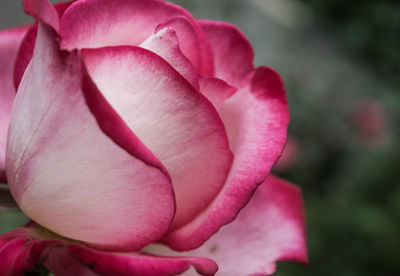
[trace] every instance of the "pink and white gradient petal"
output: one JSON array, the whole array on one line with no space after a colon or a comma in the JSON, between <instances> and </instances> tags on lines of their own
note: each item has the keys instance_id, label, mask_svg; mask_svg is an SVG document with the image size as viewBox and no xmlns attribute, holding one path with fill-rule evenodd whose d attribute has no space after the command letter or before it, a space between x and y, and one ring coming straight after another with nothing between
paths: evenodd
<instances>
[{"instance_id":1,"label":"pink and white gradient petal","mask_svg":"<svg viewBox=\"0 0 400 276\"><path fill-rule=\"evenodd\" d=\"M190 20L185 16L177 16L157 26L156 29L157 31L164 28L169 27L175 30L179 41L179 46L184 55L190 60L197 70L201 75L213 75L214 71L213 64L212 50L210 45L204 33L198 29L194 22Z\"/></svg>"},{"instance_id":2,"label":"pink and white gradient petal","mask_svg":"<svg viewBox=\"0 0 400 276\"><path fill-rule=\"evenodd\" d=\"M0 91L0 182L6 182L5 167L5 156L7 136L7 132L11 114L12 107L16 92L13 85L13 74L12 76L13 69L16 59L19 46L23 38L27 31L28 27L20 27L1 31L0 32L0 84L1 82Z\"/></svg>"},{"instance_id":3,"label":"pink and white gradient petal","mask_svg":"<svg viewBox=\"0 0 400 276\"><path fill-rule=\"evenodd\" d=\"M220 267L219 275L270 275L276 272L276 261L295 261L303 263L308 263L305 236L305 225L304 208L301 193L299 188L283 180L270 175L263 184L259 186L251 200L232 223L225 226L214 236L196 251L197 254L207 256L215 260Z\"/></svg>"},{"instance_id":4,"label":"pink and white gradient petal","mask_svg":"<svg viewBox=\"0 0 400 276\"><path fill-rule=\"evenodd\" d=\"M176 197L177 211L172 228L185 224L206 207L212 201L223 185L231 165L232 156L223 124L212 104L164 60L157 55L140 47L130 46L120 46L95 49L82 49L82 56L92 78L104 96L138 136L161 161L170 173Z\"/></svg>"},{"instance_id":5,"label":"pink and white gradient petal","mask_svg":"<svg viewBox=\"0 0 400 276\"><path fill-rule=\"evenodd\" d=\"M254 71L253 62L254 54L250 43L241 31L235 26L225 22L221 22L205 20L199 20L198 22L204 31L210 43L213 52L214 60L214 76L221 79L225 80L228 84L233 85L239 88L248 81L248 75Z\"/></svg>"},{"instance_id":6,"label":"pink and white gradient petal","mask_svg":"<svg viewBox=\"0 0 400 276\"><path fill-rule=\"evenodd\" d=\"M212 77L206 76L201 76L200 81L200 90L203 95L213 104L217 111L221 109L225 101L234 94L238 89L232 86L231 86L224 81L220 79Z\"/></svg>"},{"instance_id":7,"label":"pink and white gradient petal","mask_svg":"<svg viewBox=\"0 0 400 276\"><path fill-rule=\"evenodd\" d=\"M216 261L219 267L217 275L224 276L239 275L260 276L273 274L276 269L276 261L296 261L302 263L308 263L305 235L305 223L304 208L300 189L294 185L275 176L270 176L258 188L251 200L232 223L225 226L198 249L184 253L196 256L206 256ZM166 247L158 245L152 245L145 250L162 255L170 255L174 253ZM186 276L193 275L189 273L182 274Z\"/></svg>"},{"instance_id":8,"label":"pink and white gradient petal","mask_svg":"<svg viewBox=\"0 0 400 276\"><path fill-rule=\"evenodd\" d=\"M36 19L36 20L44 23L50 26L57 32L59 31L60 25L60 20L59 15L55 7L47 0L23 0L22 2L26 14L30 15Z\"/></svg>"},{"instance_id":9,"label":"pink and white gradient petal","mask_svg":"<svg viewBox=\"0 0 400 276\"><path fill-rule=\"evenodd\" d=\"M18 51L17 60L16 58L15 66L13 70L13 74L14 87L17 89L24 73L32 57L36 39L37 31L37 23L33 23L35 24L30 25L26 35L22 41ZM74 2L72 1L68 2L61 2L54 5L54 7L57 12L59 17L61 18L66 9ZM39 19L41 17L35 17Z\"/></svg>"},{"instance_id":10,"label":"pink and white gradient petal","mask_svg":"<svg viewBox=\"0 0 400 276\"><path fill-rule=\"evenodd\" d=\"M157 0L88 0L86 1L78 1L72 4L64 14L61 21L60 33L61 37L61 48L69 50L87 48L95 48L107 46L124 45L138 45L143 42L146 38L152 34L158 25L178 16L184 16L190 20L198 33L204 34L190 13L180 7L165 1Z\"/></svg>"},{"instance_id":11,"label":"pink and white gradient petal","mask_svg":"<svg viewBox=\"0 0 400 276\"><path fill-rule=\"evenodd\" d=\"M97 95L97 91L81 92L81 63L75 53L66 54L59 51L55 33L48 26L40 24L34 54L21 82L15 102L11 120L7 150L6 166L10 189L19 206L28 216L47 228L60 235L81 241L106 250L136 250L162 237L169 227L174 215L174 198L170 179L162 169L162 165L129 129L115 113L110 111L110 106L97 104L102 103L101 98L84 98ZM111 130L98 124L95 116L110 115L107 122L117 122L114 135L122 137L118 144L102 130ZM99 111L94 116L90 110Z\"/></svg>"},{"instance_id":12,"label":"pink and white gradient petal","mask_svg":"<svg viewBox=\"0 0 400 276\"><path fill-rule=\"evenodd\" d=\"M172 248L181 251L197 248L216 232L222 226L232 221L240 210L247 204L258 185L262 183L281 154L285 143L289 117L288 105L283 84L279 74L267 67L260 67L252 74L250 82L226 101L219 112L225 125L229 140L229 143L234 155L233 163L224 187L208 208L188 224L174 231L164 238L163 242Z\"/></svg>"},{"instance_id":13,"label":"pink and white gradient petal","mask_svg":"<svg viewBox=\"0 0 400 276\"><path fill-rule=\"evenodd\" d=\"M177 71L187 80L189 81L194 88L199 89L199 77L196 69L186 56L184 55L180 49L180 41L178 41L178 38L174 29L168 27L161 29L149 37L142 43L139 46L152 52L155 53L164 59Z\"/></svg>"}]
</instances>

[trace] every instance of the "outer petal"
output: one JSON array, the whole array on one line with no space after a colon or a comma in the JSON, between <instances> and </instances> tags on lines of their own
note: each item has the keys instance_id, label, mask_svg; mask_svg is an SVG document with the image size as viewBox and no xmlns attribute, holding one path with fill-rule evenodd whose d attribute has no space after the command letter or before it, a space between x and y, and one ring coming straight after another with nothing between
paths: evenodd
<instances>
[{"instance_id":1,"label":"outer petal","mask_svg":"<svg viewBox=\"0 0 400 276\"><path fill-rule=\"evenodd\" d=\"M295 261L307 263L307 253L305 235L305 225L304 210L301 193L299 188L283 180L270 175L263 184L259 187L251 200L232 223L225 226L202 246L194 251L187 253L199 256L207 256L215 260L220 268L217 274L222 276L239 275L269 275L275 272L277 261ZM171 254L167 249L153 246L149 250L158 254Z\"/></svg>"},{"instance_id":2,"label":"outer petal","mask_svg":"<svg viewBox=\"0 0 400 276\"><path fill-rule=\"evenodd\" d=\"M5 152L7 135L7 131L11 114L12 107L15 96L15 90L12 81L12 76L13 68L17 55L17 51L22 39L27 31L27 27L23 27L12 29L0 31L0 107L0 182L6 182L5 173Z\"/></svg>"},{"instance_id":3,"label":"outer petal","mask_svg":"<svg viewBox=\"0 0 400 276\"><path fill-rule=\"evenodd\" d=\"M199 89L199 77L197 71L191 63L186 56L184 56L179 47L179 42L176 33L173 29L169 28L165 28L158 31L158 32L152 35L139 46L157 54L163 58L176 70L191 83L194 88Z\"/></svg>"},{"instance_id":4,"label":"outer petal","mask_svg":"<svg viewBox=\"0 0 400 276\"><path fill-rule=\"evenodd\" d=\"M14 276L37 275L39 274L39 267L40 255L43 247L40 242L30 238L33 233L27 228L19 228L0 236L0 271L2 276Z\"/></svg>"},{"instance_id":5,"label":"outer petal","mask_svg":"<svg viewBox=\"0 0 400 276\"><path fill-rule=\"evenodd\" d=\"M58 276L68 276L72 275L87 276L102 275L135 276L160 276L175 275L183 272L192 266L202 275L214 275L218 268L214 261L205 258L197 257L161 257L142 254L110 253L95 250L76 243L60 239L55 235L44 230L33 224L33 225L15 230L0 236L0 270L3 276L24 276L23 272L30 273L38 272L39 263L43 263L52 272Z\"/></svg>"},{"instance_id":6,"label":"outer petal","mask_svg":"<svg viewBox=\"0 0 400 276\"><path fill-rule=\"evenodd\" d=\"M200 20L199 23L202 28L205 32L208 39L211 45L214 57L214 67L215 71L214 76L223 80L235 86L240 87L246 82L248 76L253 70L253 60L254 54L251 45L248 40L240 30L235 26L225 22L221 22Z\"/></svg>"},{"instance_id":7,"label":"outer petal","mask_svg":"<svg viewBox=\"0 0 400 276\"><path fill-rule=\"evenodd\" d=\"M13 74L14 86L17 89L24 73L32 57L36 39L37 31L37 23L30 25L29 30L25 36L18 51L17 59L15 65ZM74 1L68 2L63 2L55 4L54 7L57 12L59 17L61 17L65 11ZM35 7L31 2L29 5L33 8ZM35 10L32 10L33 16L35 16ZM41 19L37 15L36 18ZM47 8L50 9L52 8Z\"/></svg>"},{"instance_id":8,"label":"outer petal","mask_svg":"<svg viewBox=\"0 0 400 276\"><path fill-rule=\"evenodd\" d=\"M76 0L68 0L64 2L60 2L56 4L54 4L54 6L58 14L59 18L63 18L62 17L65 12Z\"/></svg>"},{"instance_id":9,"label":"outer petal","mask_svg":"<svg viewBox=\"0 0 400 276\"><path fill-rule=\"evenodd\" d=\"M170 234L164 241L168 245L177 250L188 250L198 247L217 231L220 227L234 219L237 214L246 204L259 184L263 182L265 178L269 173L272 166L277 160L281 153L285 142L289 116L288 108L284 89L282 81L278 74L270 68L260 67L253 74L250 83L226 101L220 112L228 134L230 145L235 157L231 169L224 187L212 204L192 222Z\"/></svg>"},{"instance_id":10,"label":"outer petal","mask_svg":"<svg viewBox=\"0 0 400 276\"><path fill-rule=\"evenodd\" d=\"M217 262L220 267L220 275L269 275L275 273L277 261L295 261L303 263L308 263L305 233L305 219L301 193L299 188L283 180L270 175L263 184L259 187L251 200L233 222L222 229L197 251L200 256L206 254Z\"/></svg>"},{"instance_id":11,"label":"outer petal","mask_svg":"<svg viewBox=\"0 0 400 276\"><path fill-rule=\"evenodd\" d=\"M104 0L89 0L87 1L78 1L71 6L63 16L61 24L61 46L66 49L95 48L106 46L121 45L138 45L151 35L156 27L161 23L165 23L178 16L182 16L186 18L190 21L190 26L182 26L182 19L173 26L177 27L178 37L188 38L188 33L187 28L193 27L198 38L200 47L205 54L202 58L201 73L212 74L212 60L205 55L209 53L209 45L203 32L189 12L176 5L159 0L116 0L112 1Z\"/></svg>"},{"instance_id":12,"label":"outer petal","mask_svg":"<svg viewBox=\"0 0 400 276\"><path fill-rule=\"evenodd\" d=\"M24 73L32 57L36 39L37 34L38 24L36 23L30 26L20 45L16 59L15 64L13 71L13 79L15 91L16 92L20 83Z\"/></svg>"},{"instance_id":13,"label":"outer petal","mask_svg":"<svg viewBox=\"0 0 400 276\"><path fill-rule=\"evenodd\" d=\"M177 202L177 212L174 223L174 228L187 222L200 212L212 201L223 185L230 167L232 158L223 124L212 104L197 91L163 59L153 53L141 48L132 46L121 46L89 50L82 50L82 56L93 79L106 98L143 142L148 146L167 168L171 175Z\"/></svg>"},{"instance_id":14,"label":"outer petal","mask_svg":"<svg viewBox=\"0 0 400 276\"><path fill-rule=\"evenodd\" d=\"M47 259L43 260L44 266L56 276L69 276L73 275L86 276L102 276L91 269L89 265L87 266L78 259L74 257L68 249L67 245L63 245L56 248L52 248L47 250Z\"/></svg>"},{"instance_id":15,"label":"outer petal","mask_svg":"<svg viewBox=\"0 0 400 276\"><path fill-rule=\"evenodd\" d=\"M85 92L86 99L95 115L90 112L80 87L80 63L75 54L59 53L53 32L44 25L40 25L33 58L22 79L15 103L10 128L6 164L10 188L21 209L30 217L47 228L61 235L86 242L107 249L134 250L160 238L169 227L174 213L174 200L169 178L163 173L162 166L129 129L110 109L109 105L98 97L95 90ZM94 116L103 116L104 122L113 124L115 137L108 137L101 130L109 133L112 128L98 125Z\"/></svg>"},{"instance_id":16,"label":"outer petal","mask_svg":"<svg viewBox=\"0 0 400 276\"><path fill-rule=\"evenodd\" d=\"M196 25L185 16L177 16L157 26L155 30L159 30L164 28L169 27L175 30L177 34L180 44L180 48L183 53L193 64L197 70L201 74L208 75L212 75L214 71L213 67L213 63L212 52L210 45L204 33L200 32L196 29Z\"/></svg>"},{"instance_id":17,"label":"outer petal","mask_svg":"<svg viewBox=\"0 0 400 276\"><path fill-rule=\"evenodd\" d=\"M71 245L69 248L70 252L84 264L91 267L92 270L102 275L136 276L150 276L173 275L181 273L186 270L191 266L195 267L199 274L204 275L214 275L218 268L214 261L204 258L182 257L162 257L138 254L105 253L78 246Z\"/></svg>"},{"instance_id":18,"label":"outer petal","mask_svg":"<svg viewBox=\"0 0 400 276\"><path fill-rule=\"evenodd\" d=\"M56 9L55 8L48 0L25 0L21 1L23 2L24 9L27 14L32 16L37 20L47 24L53 28L54 30L58 32L60 27L60 21L59 16Z\"/></svg>"},{"instance_id":19,"label":"outer petal","mask_svg":"<svg viewBox=\"0 0 400 276\"><path fill-rule=\"evenodd\" d=\"M84 276L101 275L136 276L165 276L181 274L192 266L202 275L214 275L218 268L214 261L205 258L197 257L162 257L140 254L109 253L95 250L75 244L71 244L64 247L53 248L49 250L45 262L46 267L57 276L84 275Z\"/></svg>"},{"instance_id":20,"label":"outer petal","mask_svg":"<svg viewBox=\"0 0 400 276\"><path fill-rule=\"evenodd\" d=\"M24 247L25 243L23 239L16 239L10 242L9 242L0 249L0 270L4 276L22 275L21 271L15 271L16 273L15 272L14 274L14 270L22 270L22 267L14 268L16 260L21 253L24 254Z\"/></svg>"}]
</instances>

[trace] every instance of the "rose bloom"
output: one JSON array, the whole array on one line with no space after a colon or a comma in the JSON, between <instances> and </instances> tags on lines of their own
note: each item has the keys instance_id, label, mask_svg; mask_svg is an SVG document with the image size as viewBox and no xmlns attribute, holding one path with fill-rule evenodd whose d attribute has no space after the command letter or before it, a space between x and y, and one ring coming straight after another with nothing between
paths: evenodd
<instances>
[{"instance_id":1,"label":"rose bloom","mask_svg":"<svg viewBox=\"0 0 400 276\"><path fill-rule=\"evenodd\" d=\"M41 264L57 275L175 275L184 272L188 275L223 275L262 275L274 273L277 260L307 262L304 215L300 189L269 173L284 148L289 117L287 101L281 77L269 67L253 67L253 51L247 39L236 27L224 22L197 20L181 7L159 0L81 0L52 5L46 0L23 0L24 10L38 21L32 25L3 31L0 35L1 84L0 151L0 167L2 182L8 182L0 188L3 205L10 206L13 197L18 207L33 220L25 226L0 236L0 275L36 275Z\"/></svg>"}]
</instances>

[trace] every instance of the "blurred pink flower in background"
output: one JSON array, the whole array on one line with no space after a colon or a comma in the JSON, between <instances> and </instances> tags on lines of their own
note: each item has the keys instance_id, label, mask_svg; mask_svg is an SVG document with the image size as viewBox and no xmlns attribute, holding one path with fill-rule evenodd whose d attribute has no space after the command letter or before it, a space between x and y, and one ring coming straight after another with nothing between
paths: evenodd
<instances>
[{"instance_id":1,"label":"blurred pink flower in background","mask_svg":"<svg viewBox=\"0 0 400 276\"><path fill-rule=\"evenodd\" d=\"M387 113L383 105L379 101L372 99L365 99L359 101L354 109L353 118L354 125L358 136L361 142L370 147L377 147L382 146L385 142L387 138L388 132L387 117Z\"/></svg>"}]
</instances>

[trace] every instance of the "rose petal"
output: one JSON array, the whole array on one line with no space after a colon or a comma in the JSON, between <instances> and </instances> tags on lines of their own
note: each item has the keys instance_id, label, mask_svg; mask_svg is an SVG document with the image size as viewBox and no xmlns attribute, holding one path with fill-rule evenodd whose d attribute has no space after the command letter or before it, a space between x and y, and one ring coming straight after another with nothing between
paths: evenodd
<instances>
[{"instance_id":1,"label":"rose petal","mask_svg":"<svg viewBox=\"0 0 400 276\"><path fill-rule=\"evenodd\" d=\"M69 251L84 264L91 267L91 270L102 275L136 276L151 276L174 275L181 273L186 270L191 266L195 267L199 274L204 275L214 275L218 268L218 266L211 260L204 258L182 257L161 257L149 255L145 255L136 253L127 254L115 253L107 253L89 249L78 245L69 245Z\"/></svg>"},{"instance_id":2,"label":"rose petal","mask_svg":"<svg viewBox=\"0 0 400 276\"><path fill-rule=\"evenodd\" d=\"M113 135L121 137L118 145L114 143L115 137L107 137L102 131L106 127L97 125L96 119L90 111L80 88L81 68L80 62L74 53L68 54L59 52L54 33L45 26L40 26L34 55L21 82L16 99L11 122L6 164L10 188L21 209L30 217L53 232L107 249L130 250L139 249L149 243L159 239L169 227L174 213L174 202L173 193L169 178L162 172L160 162L151 165L152 158L144 158L152 155L127 127L121 127L121 118L103 118L107 122L115 122L114 131L122 131ZM96 116L115 116L116 112L111 112L109 106L101 104L101 98L88 98L96 96L96 91L85 91L91 109L97 111ZM138 148L135 156L131 149Z\"/></svg>"},{"instance_id":3,"label":"rose petal","mask_svg":"<svg viewBox=\"0 0 400 276\"><path fill-rule=\"evenodd\" d=\"M218 275L224 276L237 275L269 275L275 273L277 261L295 261L303 263L308 263L305 233L305 223L304 210L300 188L274 176L269 176L263 184L259 187L250 201L233 222L225 226L198 249L185 253L197 256L206 256L215 260L219 266ZM146 250L154 253L164 255L175 255L168 249L162 246L152 245Z\"/></svg>"},{"instance_id":4,"label":"rose petal","mask_svg":"<svg viewBox=\"0 0 400 276\"><path fill-rule=\"evenodd\" d=\"M164 28L169 27L175 30L177 34L179 40L180 48L183 53L192 63L196 68L199 73L203 75L213 75L214 71L213 65L212 52L211 47L204 33L199 31L194 24L194 23L184 16L178 16L161 24L156 27L156 31L160 30Z\"/></svg>"},{"instance_id":5,"label":"rose petal","mask_svg":"<svg viewBox=\"0 0 400 276\"><path fill-rule=\"evenodd\" d=\"M204 209L220 190L225 180L230 167L232 158L223 124L213 106L166 62L157 55L142 48L131 46L119 46L88 50L82 50L82 56L94 81L109 102L138 136L154 153L170 172L177 202L177 212L174 222L175 227L187 222Z\"/></svg>"},{"instance_id":6,"label":"rose petal","mask_svg":"<svg viewBox=\"0 0 400 276\"><path fill-rule=\"evenodd\" d=\"M4 276L14 276L15 274L13 273L14 269L14 264L19 254L23 251L23 247L25 243L23 239L15 239L0 248L0 270ZM16 268L15 270L20 269L18 270L23 270L20 268ZM17 272L18 274L20 275L22 274Z\"/></svg>"},{"instance_id":7,"label":"rose petal","mask_svg":"<svg viewBox=\"0 0 400 276\"><path fill-rule=\"evenodd\" d=\"M64 2L60 2L58 3L53 5L56 10L58 14L59 18L63 18L62 17L65 12L76 0L72 0Z\"/></svg>"},{"instance_id":8,"label":"rose petal","mask_svg":"<svg viewBox=\"0 0 400 276\"><path fill-rule=\"evenodd\" d=\"M0 91L0 182L6 182L5 173L5 152L7 136L7 131L11 114L12 107L15 96L15 90L12 81L12 71L17 55L17 51L22 39L27 31L27 27L21 27L19 28L9 29L0 31L0 84L1 82Z\"/></svg>"},{"instance_id":9,"label":"rose petal","mask_svg":"<svg viewBox=\"0 0 400 276\"><path fill-rule=\"evenodd\" d=\"M105 134L107 135L118 145L134 156L138 157L148 165L158 168L167 176L169 176L168 172L152 152L149 151L135 135L133 135L130 129L110 105L98 89L91 79L86 70L85 69L82 79L82 89L87 104L90 110L95 117L98 124Z\"/></svg>"},{"instance_id":10,"label":"rose petal","mask_svg":"<svg viewBox=\"0 0 400 276\"><path fill-rule=\"evenodd\" d=\"M58 240L57 237L43 229L40 229L38 225L34 223L30 223L30 225L10 231L0 236L0 270L3 276L14 276L39 275L39 265L43 262L46 266L50 266L53 273L58 276L83 275L87 276L98 275L80 263L79 260L72 256L67 249L68 244L63 240Z\"/></svg>"},{"instance_id":11,"label":"rose petal","mask_svg":"<svg viewBox=\"0 0 400 276\"><path fill-rule=\"evenodd\" d=\"M157 25L177 16L183 16L192 21L198 32L203 32L193 18L187 11L180 7L173 4L157 0L88 0L86 1L77 1L66 11L61 21L60 33L62 38L61 47L68 50L86 48L96 48L105 46L122 45L138 45L151 35Z\"/></svg>"},{"instance_id":12,"label":"rose petal","mask_svg":"<svg viewBox=\"0 0 400 276\"><path fill-rule=\"evenodd\" d=\"M69 276L73 275L92 276L100 276L99 274L94 272L90 267L90 265L87 266L69 252L67 245L62 245L64 246L60 246L50 249L46 249L47 257L43 260L44 266L56 276Z\"/></svg>"},{"instance_id":13,"label":"rose petal","mask_svg":"<svg viewBox=\"0 0 400 276\"><path fill-rule=\"evenodd\" d=\"M210 206L192 222L170 234L163 241L176 250L188 250L193 249L201 245L223 225L233 220L237 214L246 204L259 184L263 182L265 178L269 173L272 166L278 159L283 149L286 138L287 127L289 122L289 112L282 80L278 74L270 68L260 67L253 74L250 83L226 101L220 112L226 128L231 148L235 157L227 180L222 190Z\"/></svg>"},{"instance_id":14,"label":"rose petal","mask_svg":"<svg viewBox=\"0 0 400 276\"><path fill-rule=\"evenodd\" d=\"M303 263L308 263L305 233L305 220L301 192L299 188L283 180L270 175L263 184L259 187L251 200L232 223L224 227L195 253L201 256L206 254L217 262L220 267L219 275L271 275L276 271L276 261L295 261Z\"/></svg>"},{"instance_id":15,"label":"rose petal","mask_svg":"<svg viewBox=\"0 0 400 276\"><path fill-rule=\"evenodd\" d=\"M189 267L193 267L202 275L214 275L218 267L214 261L200 257L161 257L152 255L137 253L114 253L98 251L73 242L59 239L55 235L40 228L34 222L31 225L11 231L5 234L0 236L0 267L1 275L8 276L24 276L23 272L28 273L38 272L39 261L41 262L52 272L58 276L82 275L91 276L97 275L140 276L160 276L175 275L186 271Z\"/></svg>"},{"instance_id":16,"label":"rose petal","mask_svg":"<svg viewBox=\"0 0 400 276\"><path fill-rule=\"evenodd\" d=\"M48 0L24 0L22 1L25 12L33 17L38 21L45 23L52 27L54 30L58 32L60 27L60 21L57 10L55 8Z\"/></svg>"},{"instance_id":17,"label":"rose petal","mask_svg":"<svg viewBox=\"0 0 400 276\"><path fill-rule=\"evenodd\" d=\"M16 59L15 64L13 71L13 81L15 90L16 92L18 88L24 73L32 57L36 39L38 26L36 22L30 26L20 45Z\"/></svg>"},{"instance_id":18,"label":"rose petal","mask_svg":"<svg viewBox=\"0 0 400 276\"><path fill-rule=\"evenodd\" d=\"M42 250L42 244L37 241L31 241L24 244L24 246L20 249L20 252L14 261L13 268L13 272L12 276L23 276L27 275L26 271L30 271L39 273L39 269L40 253ZM5 254L9 254L6 251Z\"/></svg>"},{"instance_id":19,"label":"rose petal","mask_svg":"<svg viewBox=\"0 0 400 276\"><path fill-rule=\"evenodd\" d=\"M207 99L211 101L216 109L219 111L226 100L230 97L236 92L236 88L229 85L224 81L220 79L206 76L202 76L200 79L200 90L203 95L207 97Z\"/></svg>"},{"instance_id":20,"label":"rose petal","mask_svg":"<svg viewBox=\"0 0 400 276\"><path fill-rule=\"evenodd\" d=\"M163 58L176 70L197 89L199 89L199 79L197 71L188 59L180 50L179 43L175 30L169 28L165 28L159 30L144 41L140 46L141 47L146 49L157 54Z\"/></svg>"},{"instance_id":21,"label":"rose petal","mask_svg":"<svg viewBox=\"0 0 400 276\"><path fill-rule=\"evenodd\" d=\"M36 39L37 31L37 23L31 25L27 33L22 41L18 51L17 59L15 65L13 74L14 86L17 89L24 73L32 57ZM61 18L66 9L74 2L72 1L68 2L61 2L54 5L59 17Z\"/></svg>"},{"instance_id":22,"label":"rose petal","mask_svg":"<svg viewBox=\"0 0 400 276\"><path fill-rule=\"evenodd\" d=\"M27 228L20 228L15 230L14 230L0 236L0 271L2 276L24 276L28 273L39 273L39 267L40 255L43 247L40 242L31 239L30 237L32 232ZM28 274L32 276L37 274Z\"/></svg>"},{"instance_id":23,"label":"rose petal","mask_svg":"<svg viewBox=\"0 0 400 276\"><path fill-rule=\"evenodd\" d=\"M253 59L254 55L252 47L248 40L240 30L235 26L225 22L220 22L204 20L200 20L199 23L206 34L212 48L214 59L214 76L224 80L229 83L240 88L247 80L247 76L253 71Z\"/></svg>"}]
</instances>

